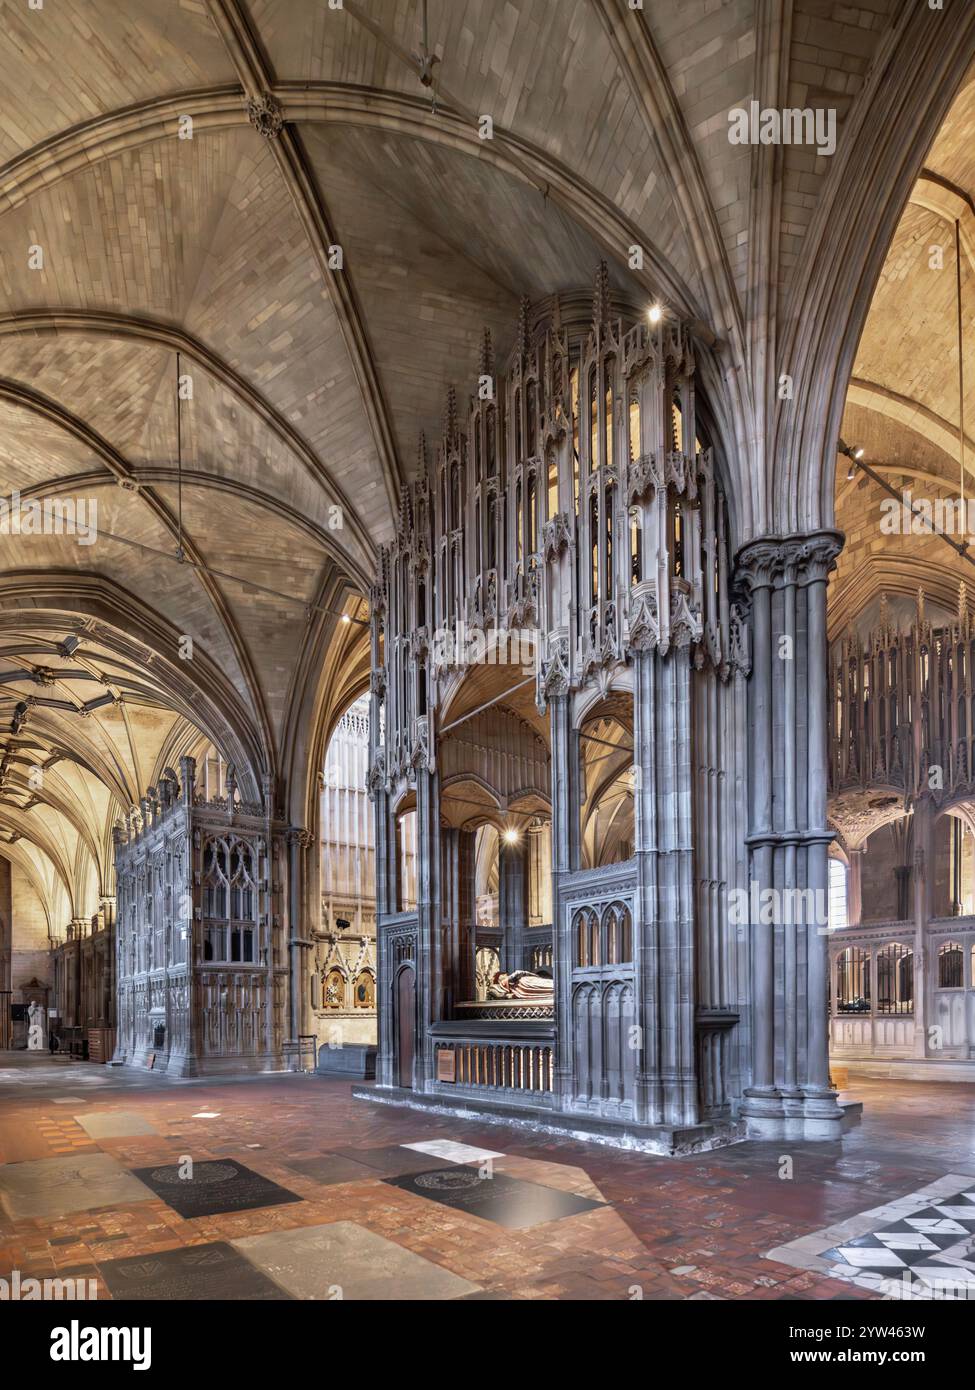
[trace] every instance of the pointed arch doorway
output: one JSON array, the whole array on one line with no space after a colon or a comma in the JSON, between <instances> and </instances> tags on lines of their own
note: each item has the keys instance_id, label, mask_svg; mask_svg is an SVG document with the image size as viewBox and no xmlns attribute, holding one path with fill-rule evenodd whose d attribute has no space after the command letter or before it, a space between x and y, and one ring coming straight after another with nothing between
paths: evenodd
<instances>
[{"instance_id":1,"label":"pointed arch doorway","mask_svg":"<svg viewBox=\"0 0 975 1390\"><path fill-rule=\"evenodd\" d=\"M399 972L396 979L394 995L397 1085L405 1089L413 1089L415 1042L416 1003L415 972L413 966L406 965Z\"/></svg>"}]
</instances>

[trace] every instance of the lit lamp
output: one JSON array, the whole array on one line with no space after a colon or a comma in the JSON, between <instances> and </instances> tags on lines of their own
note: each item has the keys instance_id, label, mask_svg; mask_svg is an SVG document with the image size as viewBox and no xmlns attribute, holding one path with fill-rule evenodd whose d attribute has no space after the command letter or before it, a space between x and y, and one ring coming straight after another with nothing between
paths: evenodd
<instances>
[{"instance_id":1,"label":"lit lamp","mask_svg":"<svg viewBox=\"0 0 975 1390\"><path fill-rule=\"evenodd\" d=\"M856 473L856 464L864 457L864 448L857 446L851 446L845 445L841 439L839 442L839 451L850 459L850 463L848 469L846 477L848 481L853 481Z\"/></svg>"}]
</instances>

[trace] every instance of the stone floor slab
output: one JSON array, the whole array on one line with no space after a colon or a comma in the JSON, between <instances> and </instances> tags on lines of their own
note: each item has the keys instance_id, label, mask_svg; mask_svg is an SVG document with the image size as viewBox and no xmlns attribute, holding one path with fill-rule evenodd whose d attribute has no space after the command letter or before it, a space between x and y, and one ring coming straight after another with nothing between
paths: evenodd
<instances>
[{"instance_id":1,"label":"stone floor slab","mask_svg":"<svg viewBox=\"0 0 975 1390\"><path fill-rule=\"evenodd\" d=\"M280 1301L289 1299L289 1295L226 1242L207 1244L100 1262L98 1268L113 1298L126 1301L152 1301L167 1300L190 1301L223 1300L246 1301Z\"/></svg>"},{"instance_id":2,"label":"stone floor slab","mask_svg":"<svg viewBox=\"0 0 975 1390\"><path fill-rule=\"evenodd\" d=\"M90 1153L3 1165L0 1169L0 1198L7 1213L13 1219L50 1219L76 1212L119 1204L150 1200L154 1194L149 1188L108 1154Z\"/></svg>"},{"instance_id":3,"label":"stone floor slab","mask_svg":"<svg viewBox=\"0 0 975 1390\"><path fill-rule=\"evenodd\" d=\"M302 1198L232 1159L196 1161L188 1175L182 1163L149 1167L135 1170L136 1174L155 1194L186 1219L300 1202Z\"/></svg>"},{"instance_id":4,"label":"stone floor slab","mask_svg":"<svg viewBox=\"0 0 975 1390\"><path fill-rule=\"evenodd\" d=\"M496 1172L493 1176L481 1176L475 1167L451 1166L453 1167L387 1179L388 1183L410 1193L511 1229L524 1229L596 1209L606 1204Z\"/></svg>"},{"instance_id":5,"label":"stone floor slab","mask_svg":"<svg viewBox=\"0 0 975 1390\"><path fill-rule=\"evenodd\" d=\"M324 1185L333 1185L353 1182L380 1181L383 1175L375 1169L339 1154L327 1154L322 1156L306 1159L288 1161L286 1166L305 1177L312 1179Z\"/></svg>"},{"instance_id":6,"label":"stone floor slab","mask_svg":"<svg viewBox=\"0 0 975 1390\"><path fill-rule=\"evenodd\" d=\"M74 1117L90 1137L95 1140L121 1138L150 1134L158 1134L157 1128L142 1116L134 1112L116 1111L98 1111L78 1115Z\"/></svg>"},{"instance_id":7,"label":"stone floor slab","mask_svg":"<svg viewBox=\"0 0 975 1390\"><path fill-rule=\"evenodd\" d=\"M294 1298L305 1300L369 1300L394 1301L458 1299L479 1291L479 1286L418 1254L355 1223L344 1221L330 1224L243 1238L232 1243L236 1248Z\"/></svg>"},{"instance_id":8,"label":"stone floor slab","mask_svg":"<svg viewBox=\"0 0 975 1390\"><path fill-rule=\"evenodd\" d=\"M478 1163L488 1160L504 1158L505 1154L489 1149L440 1139L406 1144L402 1147L451 1162L461 1164Z\"/></svg>"},{"instance_id":9,"label":"stone floor slab","mask_svg":"<svg viewBox=\"0 0 975 1390\"><path fill-rule=\"evenodd\" d=\"M449 1167L453 1165L447 1160L437 1160L426 1154L412 1152L404 1146L396 1144L363 1149L345 1148L335 1151L341 1155L363 1164L385 1177L391 1178L441 1167Z\"/></svg>"}]
</instances>

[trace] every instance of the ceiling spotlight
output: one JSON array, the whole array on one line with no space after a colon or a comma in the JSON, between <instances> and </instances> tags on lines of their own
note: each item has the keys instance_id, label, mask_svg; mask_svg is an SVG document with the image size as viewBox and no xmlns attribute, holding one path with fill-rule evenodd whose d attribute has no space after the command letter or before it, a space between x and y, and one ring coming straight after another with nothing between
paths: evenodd
<instances>
[{"instance_id":1,"label":"ceiling spotlight","mask_svg":"<svg viewBox=\"0 0 975 1390\"><path fill-rule=\"evenodd\" d=\"M847 482L855 480L856 468L855 462L851 461L847 471L846 478Z\"/></svg>"},{"instance_id":2,"label":"ceiling spotlight","mask_svg":"<svg viewBox=\"0 0 975 1390\"><path fill-rule=\"evenodd\" d=\"M343 613L341 619L343 623L348 624L351 622L350 615Z\"/></svg>"},{"instance_id":3,"label":"ceiling spotlight","mask_svg":"<svg viewBox=\"0 0 975 1390\"><path fill-rule=\"evenodd\" d=\"M660 306L655 304L648 310L648 317L651 324L655 325L659 323L662 317L662 310Z\"/></svg>"},{"instance_id":4,"label":"ceiling spotlight","mask_svg":"<svg viewBox=\"0 0 975 1390\"><path fill-rule=\"evenodd\" d=\"M855 447L852 451L852 458L858 462L864 455L864 449L861 447Z\"/></svg>"},{"instance_id":5,"label":"ceiling spotlight","mask_svg":"<svg viewBox=\"0 0 975 1390\"><path fill-rule=\"evenodd\" d=\"M520 837L518 829L513 827L509 827L505 829L503 837L506 843L513 844L517 842Z\"/></svg>"}]
</instances>

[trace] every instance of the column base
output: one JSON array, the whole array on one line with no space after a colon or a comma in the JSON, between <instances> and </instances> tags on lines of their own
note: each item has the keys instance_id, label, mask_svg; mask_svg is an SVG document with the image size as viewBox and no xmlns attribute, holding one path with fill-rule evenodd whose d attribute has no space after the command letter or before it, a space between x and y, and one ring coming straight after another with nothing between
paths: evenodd
<instances>
[{"instance_id":1,"label":"column base","mask_svg":"<svg viewBox=\"0 0 975 1390\"><path fill-rule=\"evenodd\" d=\"M748 1137L771 1139L785 1137L785 1117L782 1097L776 1088L763 1086L746 1088L740 1111L740 1115L746 1126Z\"/></svg>"}]
</instances>

